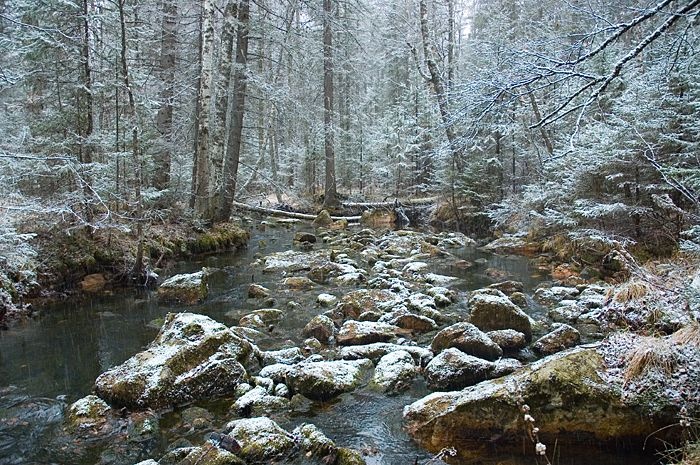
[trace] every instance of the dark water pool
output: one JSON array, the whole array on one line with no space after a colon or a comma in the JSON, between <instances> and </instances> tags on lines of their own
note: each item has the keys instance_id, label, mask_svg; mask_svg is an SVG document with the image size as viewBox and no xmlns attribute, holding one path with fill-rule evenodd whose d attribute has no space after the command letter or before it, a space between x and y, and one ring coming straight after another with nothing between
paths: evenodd
<instances>
[{"instance_id":1,"label":"dark water pool","mask_svg":"<svg viewBox=\"0 0 700 465\"><path fill-rule=\"evenodd\" d=\"M176 264L167 274L195 271L207 266L218 270L210 278L210 296L204 304L185 308L160 305L152 292L121 289L107 295L69 300L49 306L34 320L0 333L0 465L32 463L62 463L59 455L46 445L62 420L64 406L90 393L95 379L99 374L143 349L156 335L157 327L150 323L172 311L192 311L208 315L227 324L234 324L241 315L257 307L246 299L247 284L256 282L275 290L280 276L257 273L250 264L257 256L291 248L295 229L291 227L258 227L254 230L248 248L237 252L204 257ZM389 397L363 390L348 394L328 403L309 403L307 407L275 419L285 428L305 422L314 423L339 444L364 450L369 464L386 465L428 464L431 455L417 448L401 428L402 407L427 394L425 387L418 381L412 390L399 396ZM529 289L548 277L532 267L528 260L520 257L500 257L469 248L456 253L474 265L468 268L444 265L434 267L435 272L461 277L458 288L465 290L478 288L495 281L487 275L499 270L500 276L523 281ZM301 303L300 308L261 343L262 348L277 348L287 343L300 341L300 330L310 317L319 311L312 303L318 293L330 291L320 287L303 296L279 294L277 305L285 305L289 299ZM561 450L557 464L639 465L653 463L653 458L644 454L637 456L601 452L588 446L583 451ZM533 456L508 454L495 451L478 463L535 464ZM163 448L178 436L167 429L167 424L176 423L178 411L163 416ZM82 459L85 464L99 463L100 456L97 452ZM201 433L189 438L193 442L204 440ZM218 421L222 425L226 420L224 414ZM156 454L144 458L159 458Z\"/></svg>"}]
</instances>

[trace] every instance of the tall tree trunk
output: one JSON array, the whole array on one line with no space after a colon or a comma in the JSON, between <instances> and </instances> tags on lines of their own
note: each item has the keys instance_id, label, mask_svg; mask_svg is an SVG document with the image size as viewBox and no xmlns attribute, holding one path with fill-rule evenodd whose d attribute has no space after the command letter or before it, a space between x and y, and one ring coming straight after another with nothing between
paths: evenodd
<instances>
[{"instance_id":1,"label":"tall tree trunk","mask_svg":"<svg viewBox=\"0 0 700 465\"><path fill-rule=\"evenodd\" d=\"M161 138L161 144L154 157L154 165L153 186L159 190L168 189L170 182L173 119L173 106L175 75L176 49L177 23L177 6L174 0L162 0L163 15L161 29L161 40L160 69L163 88L160 94L161 105L156 116L156 126Z\"/></svg>"},{"instance_id":2,"label":"tall tree trunk","mask_svg":"<svg viewBox=\"0 0 700 465\"><path fill-rule=\"evenodd\" d=\"M79 125L82 127L79 151L79 156L81 164L79 181L82 187L84 197L83 201L84 205L83 207L85 220L88 224L92 222L94 215L92 201L92 181L89 169L85 169L85 165L89 165L93 162L92 155L92 143L91 139L93 132L93 123L94 113L93 106L92 83L90 51L90 36L89 5L88 0L83 0L82 5L82 37L81 50L82 70L84 109L84 125Z\"/></svg>"},{"instance_id":3,"label":"tall tree trunk","mask_svg":"<svg viewBox=\"0 0 700 465\"><path fill-rule=\"evenodd\" d=\"M198 215L205 218L211 215L210 202L209 135L212 85L214 28L213 23L214 7L213 0L204 0L202 8L200 51L201 59L200 80L198 92L198 109L195 156L194 167L195 173L193 181L194 207Z\"/></svg>"},{"instance_id":4,"label":"tall tree trunk","mask_svg":"<svg viewBox=\"0 0 700 465\"><path fill-rule=\"evenodd\" d=\"M224 12L224 22L221 35L221 49L219 55L218 71L215 83L215 121L212 132L211 153L211 171L210 176L216 188L217 195L221 197L225 184L223 173L223 163L226 147L226 121L229 108L229 90L231 75L231 69L235 39L235 27L238 6L235 0L228 0Z\"/></svg>"},{"instance_id":5,"label":"tall tree trunk","mask_svg":"<svg viewBox=\"0 0 700 465\"><path fill-rule=\"evenodd\" d=\"M425 75L419 66L422 75L429 83L436 97L442 122L449 145L452 158L452 164L456 170L462 171L462 159L456 135L450 119L450 114L447 95L447 90L437 63L438 53L431 37L429 29L427 5L425 0L419 0L420 25L421 37L423 46L424 60L427 67L429 75Z\"/></svg>"},{"instance_id":6,"label":"tall tree trunk","mask_svg":"<svg viewBox=\"0 0 700 465\"><path fill-rule=\"evenodd\" d=\"M128 96L128 105L129 115L132 120L132 158L134 165L134 169L135 185L134 183L135 195L134 218L137 228L137 250L134 264L130 275L137 280L145 276L143 259L144 255L143 245L144 243L143 218L143 210L141 190L142 183L138 119L133 91L131 86L127 56L127 45L125 12L124 10L125 0L118 0L121 35L121 48L120 52L121 70L123 84Z\"/></svg>"},{"instance_id":7,"label":"tall tree trunk","mask_svg":"<svg viewBox=\"0 0 700 465\"><path fill-rule=\"evenodd\" d=\"M324 77L323 81L324 111L324 135L325 157L325 171L324 208L333 208L338 205L336 183L334 144L333 109L333 60L332 37L332 0L323 0L323 22L324 26L323 37L323 61Z\"/></svg>"},{"instance_id":8,"label":"tall tree trunk","mask_svg":"<svg viewBox=\"0 0 700 465\"><path fill-rule=\"evenodd\" d=\"M236 63L234 69L234 83L231 122L226 150L226 154L223 162L222 175L224 185L223 194L220 198L219 207L215 218L220 221L227 221L230 217L236 186L236 181L240 158L247 81L247 63L249 32L249 0L241 0L238 12L238 28L236 36Z\"/></svg>"}]
</instances>

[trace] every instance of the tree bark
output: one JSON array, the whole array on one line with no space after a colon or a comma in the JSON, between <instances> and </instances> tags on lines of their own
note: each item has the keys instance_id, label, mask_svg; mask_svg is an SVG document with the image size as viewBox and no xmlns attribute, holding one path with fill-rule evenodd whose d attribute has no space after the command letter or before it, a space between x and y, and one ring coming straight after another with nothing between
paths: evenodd
<instances>
[{"instance_id":1,"label":"tree bark","mask_svg":"<svg viewBox=\"0 0 700 465\"><path fill-rule=\"evenodd\" d=\"M247 82L247 62L249 35L249 0L241 0L238 12L238 28L236 36L236 63L234 69L234 82L231 123L222 171L222 177L224 186L215 220L226 221L230 217L236 186L236 180L239 166L242 137L243 122L245 113L245 102Z\"/></svg>"},{"instance_id":2,"label":"tree bark","mask_svg":"<svg viewBox=\"0 0 700 465\"><path fill-rule=\"evenodd\" d=\"M324 142L325 164L325 184L323 208L335 208L338 204L337 195L335 165L334 142L333 111L333 96L334 92L333 83L333 71L332 26L331 22L332 16L332 0L323 0L323 23L324 27L323 36L323 67L324 71L323 82L324 110Z\"/></svg>"},{"instance_id":3,"label":"tree bark","mask_svg":"<svg viewBox=\"0 0 700 465\"><path fill-rule=\"evenodd\" d=\"M202 8L200 53L201 57L200 80L198 95L197 137L195 153L193 183L194 209L200 217L208 218L211 212L210 203L209 137L210 116L211 108L211 94L213 63L213 52L214 30L213 23L214 7L213 0L204 0Z\"/></svg>"},{"instance_id":4,"label":"tree bark","mask_svg":"<svg viewBox=\"0 0 700 465\"><path fill-rule=\"evenodd\" d=\"M140 278L145 276L144 267L144 252L143 247L144 241L143 222L143 210L141 188L142 183L138 120L134 95L131 85L129 71L127 56L127 45L125 12L124 10L125 0L119 0L119 12L121 35L121 48L120 52L121 70L123 84L128 96L128 106L129 114L132 119L132 158L134 166L135 185L134 183L135 195L134 218L137 228L137 250L135 258L135 262L131 271L131 276L136 279Z\"/></svg>"},{"instance_id":5,"label":"tree bark","mask_svg":"<svg viewBox=\"0 0 700 465\"><path fill-rule=\"evenodd\" d=\"M92 163L92 141L94 112L93 107L92 82L90 51L90 36L89 7L88 0L83 0L82 5L82 37L81 50L83 89L82 93L85 105L84 112L84 125L78 127L82 127L79 150L79 157L81 165L88 165ZM92 180L89 171L85 169L85 166L81 166L80 171L80 182L83 192L83 208L86 222L90 224L93 220L94 215L92 201L92 193L91 188Z\"/></svg>"},{"instance_id":6,"label":"tree bark","mask_svg":"<svg viewBox=\"0 0 700 465\"><path fill-rule=\"evenodd\" d=\"M153 186L160 191L168 188L170 183L171 155L172 148L173 106L175 75L176 49L177 23L177 7L174 0L162 0L163 15L161 29L161 42L160 69L163 88L160 93L161 104L156 117L156 124L161 140L161 145L154 157L154 165Z\"/></svg>"},{"instance_id":7,"label":"tree bark","mask_svg":"<svg viewBox=\"0 0 700 465\"><path fill-rule=\"evenodd\" d=\"M215 122L213 126L211 149L211 178L217 190L217 195L221 196L225 185L223 174L223 164L226 148L226 129L229 106L229 89L231 77L231 69L235 40L235 25L238 12L238 6L235 0L228 0L224 12L224 22L221 35L221 48L219 59L217 77L215 85L216 98L215 105Z\"/></svg>"},{"instance_id":8,"label":"tree bark","mask_svg":"<svg viewBox=\"0 0 700 465\"><path fill-rule=\"evenodd\" d=\"M425 0L420 0L419 4L420 24L421 37L423 46L424 60L429 72L429 76L424 76L428 81L436 97L441 118L445 133L449 144L454 166L458 170L462 170L462 158L455 132L451 121L446 89L437 62L437 58L438 54L429 32L427 5Z\"/></svg>"}]
</instances>

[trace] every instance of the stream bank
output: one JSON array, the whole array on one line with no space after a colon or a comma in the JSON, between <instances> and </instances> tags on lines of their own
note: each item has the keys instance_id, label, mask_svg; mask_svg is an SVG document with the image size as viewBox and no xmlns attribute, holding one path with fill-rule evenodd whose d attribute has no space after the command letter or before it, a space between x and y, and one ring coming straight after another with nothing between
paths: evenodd
<instances>
[{"instance_id":1,"label":"stream bank","mask_svg":"<svg viewBox=\"0 0 700 465\"><path fill-rule=\"evenodd\" d=\"M202 304L162 306L150 292L139 296L103 296L86 311L86 324L98 324L98 337L86 351L79 351L90 332L73 327L75 310L66 311L63 329L74 333L72 357L74 365L83 364L93 354L99 354L99 361L69 393L54 379L74 374L66 365L57 373L56 362L48 362L46 381L22 382L19 373L1 373L21 390L6 397L21 396L22 386L52 384L54 388L42 391L44 396L68 395L56 401L43 400L51 406L48 447L38 451L40 462L56 455L56 440L66 448L70 463L135 463L137 459L161 459L168 449L179 446L218 447L214 434L230 433L229 422L265 414L291 435L303 423L313 423L339 447L350 447L361 453L366 463L397 464L429 461L431 453L419 450L403 431L402 408L429 394L427 380L450 383L437 392L450 392L465 381L463 368L448 371L448 377L434 375L442 354L458 354L469 350L463 339L453 338L449 349L436 336L445 329L473 321L474 308L497 302L510 309L514 301L528 313L533 342L552 331L552 314L578 328L584 342L594 339L620 321L593 326L594 320L611 322L603 316L615 306L604 305L610 287L575 287L551 286L526 259L495 256L475 249L464 236L403 231L386 233L368 230L315 232L306 228L307 241L292 242L298 231L269 222L256 232L248 248L233 256L211 256L177 266L172 273L191 273L206 267L210 272L210 295ZM132 410L117 419L98 419L85 451L86 438L79 440L82 452L62 443L75 436L65 435L63 412L77 409L73 401L89 393L98 374L109 371L145 347L158 347L151 342L159 329L164 336L178 316L157 321L168 313L208 314L212 323L197 323L197 328L211 327L224 334L233 331L237 338L253 345L253 357L240 362L245 369L244 382L235 382L229 394L218 392L218 400L204 399L180 407L180 397L154 403L155 418ZM303 379L313 379L315 368L353 367L360 368L358 380L345 387L318 390ZM506 452L499 438L489 436L482 460L527 463L532 457ZM652 463L653 454L601 449L598 463ZM314 331L315 343L303 332L309 322L322 315L331 321L328 341ZM386 366L406 367L407 378L396 378L389 396L380 389ZM2 432L6 442L21 451L20 427L4 422ZM525 364L540 356L510 348L509 359ZM184 364L169 365L169 370L195 370L205 358L197 357ZM575 463L575 453L587 444L571 444L561 451L568 463ZM496 383L505 372L477 356ZM12 346L18 357L26 345L19 340L4 340L2 353ZM14 412L38 403L31 396L24 401L14 400ZM25 353L30 373L42 372L31 359L37 354ZM107 425L113 431L128 431L127 437L100 434ZM451 438L450 445L462 450L468 444ZM207 333L191 327L188 338ZM495 338L504 351L510 339ZM162 404L175 403L173 411L162 410ZM114 412L121 412L119 403L112 400ZM493 347L483 338L479 347ZM124 447L137 455L125 455ZM250 294L251 289L268 291ZM103 305L113 300L113 307Z\"/></svg>"}]
</instances>

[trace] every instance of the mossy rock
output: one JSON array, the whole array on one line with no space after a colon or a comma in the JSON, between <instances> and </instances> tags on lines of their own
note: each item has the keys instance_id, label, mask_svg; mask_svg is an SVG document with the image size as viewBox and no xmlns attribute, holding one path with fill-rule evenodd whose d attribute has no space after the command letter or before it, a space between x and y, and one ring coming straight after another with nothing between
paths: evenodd
<instances>
[{"instance_id":1,"label":"mossy rock","mask_svg":"<svg viewBox=\"0 0 700 465\"><path fill-rule=\"evenodd\" d=\"M576 348L547 357L510 375L481 383L455 392L434 393L408 406L403 412L407 431L424 447L435 452L455 444L463 444L459 449L460 459L466 461L485 454L496 437L499 449L519 449L527 431L520 408L522 402L527 403L539 429L539 437L546 444L577 444L589 440L604 445L627 444L631 446L642 445L647 437L674 420L670 417L651 415L649 410L638 402L628 402L621 394L621 386L607 381L600 375L607 370L602 356L595 348Z\"/></svg>"}]
</instances>

